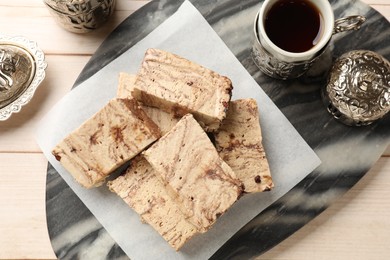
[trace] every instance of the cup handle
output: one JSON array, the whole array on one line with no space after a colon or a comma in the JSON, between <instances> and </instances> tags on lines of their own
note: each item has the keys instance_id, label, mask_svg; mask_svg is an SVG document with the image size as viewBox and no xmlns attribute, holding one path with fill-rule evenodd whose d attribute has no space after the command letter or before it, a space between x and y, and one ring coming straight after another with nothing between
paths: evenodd
<instances>
[{"instance_id":1,"label":"cup handle","mask_svg":"<svg viewBox=\"0 0 390 260\"><path fill-rule=\"evenodd\" d=\"M352 15L354 16L349 16L335 20L334 28L333 30L333 34L336 34L341 32L360 29L361 25L366 21L366 17L359 15Z\"/></svg>"}]
</instances>

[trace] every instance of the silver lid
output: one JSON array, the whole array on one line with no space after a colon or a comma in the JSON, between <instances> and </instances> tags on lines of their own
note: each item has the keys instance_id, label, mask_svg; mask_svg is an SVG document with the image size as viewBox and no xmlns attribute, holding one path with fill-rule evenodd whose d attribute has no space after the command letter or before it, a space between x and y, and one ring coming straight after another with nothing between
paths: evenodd
<instances>
[{"instance_id":1,"label":"silver lid","mask_svg":"<svg viewBox=\"0 0 390 260\"><path fill-rule=\"evenodd\" d=\"M43 52L38 48L36 43L23 37L13 37L0 35L0 121L8 119L12 113L19 112L22 106L26 104L32 97L36 89L45 77L45 69L47 65L45 61Z\"/></svg>"},{"instance_id":2,"label":"silver lid","mask_svg":"<svg viewBox=\"0 0 390 260\"><path fill-rule=\"evenodd\" d=\"M330 113L337 119L345 124L354 126L367 125L381 118L390 111L390 63L382 56L375 52L366 50L355 50L344 54L335 61L330 72L327 85L323 88L322 95L324 101Z\"/></svg>"}]
</instances>

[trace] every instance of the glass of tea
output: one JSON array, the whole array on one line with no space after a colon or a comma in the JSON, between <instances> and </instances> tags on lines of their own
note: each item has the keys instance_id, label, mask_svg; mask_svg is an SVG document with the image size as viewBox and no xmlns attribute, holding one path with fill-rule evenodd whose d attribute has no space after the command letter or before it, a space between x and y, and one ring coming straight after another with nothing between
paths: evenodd
<instances>
[{"instance_id":1,"label":"glass of tea","mask_svg":"<svg viewBox=\"0 0 390 260\"><path fill-rule=\"evenodd\" d=\"M287 79L296 78L302 76L321 55L330 41L333 34L343 31L360 29L361 24L365 21L365 17L357 15L335 20L332 8L328 0L265 0L260 9L256 17L254 25L254 30L255 38L252 51L252 56L256 64L262 72L272 77L279 79Z\"/></svg>"}]
</instances>

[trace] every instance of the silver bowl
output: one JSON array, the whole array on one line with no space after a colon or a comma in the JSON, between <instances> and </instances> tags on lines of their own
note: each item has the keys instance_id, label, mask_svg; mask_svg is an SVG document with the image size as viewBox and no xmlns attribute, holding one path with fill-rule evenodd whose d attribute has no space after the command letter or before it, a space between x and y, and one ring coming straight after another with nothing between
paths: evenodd
<instances>
[{"instance_id":1,"label":"silver bowl","mask_svg":"<svg viewBox=\"0 0 390 260\"><path fill-rule=\"evenodd\" d=\"M10 36L0 35L0 121L3 121L9 118L12 114L20 111L23 105L27 104L33 96L35 91L45 77L45 70L47 66L43 51L38 48L37 43L20 36L12 37Z\"/></svg>"},{"instance_id":2,"label":"silver bowl","mask_svg":"<svg viewBox=\"0 0 390 260\"><path fill-rule=\"evenodd\" d=\"M94 30L104 24L113 13L114 11L116 0L45 0L43 1L58 24L68 31L76 33L86 33Z\"/></svg>"}]
</instances>

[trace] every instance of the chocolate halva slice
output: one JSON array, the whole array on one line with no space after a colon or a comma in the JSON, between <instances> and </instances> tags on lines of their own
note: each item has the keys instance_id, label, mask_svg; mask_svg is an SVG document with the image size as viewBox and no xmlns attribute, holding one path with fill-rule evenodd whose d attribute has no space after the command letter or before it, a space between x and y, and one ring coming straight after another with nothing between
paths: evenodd
<instances>
[{"instance_id":1,"label":"chocolate halva slice","mask_svg":"<svg viewBox=\"0 0 390 260\"><path fill-rule=\"evenodd\" d=\"M120 99L113 99L99 111L56 145L52 152L55 157L63 166L83 186L87 188L100 185L111 172L135 156L160 137L160 132L157 126L146 114L140 107L136 100Z\"/></svg>"},{"instance_id":2,"label":"chocolate halva slice","mask_svg":"<svg viewBox=\"0 0 390 260\"><path fill-rule=\"evenodd\" d=\"M220 156L233 170L239 180L243 182L244 186L244 191L248 193L267 191L274 187L268 163L262 142L262 136L259 118L258 106L254 99L242 99L230 102L227 115L218 131L218 133L214 134L216 147Z\"/></svg>"},{"instance_id":3,"label":"chocolate halva slice","mask_svg":"<svg viewBox=\"0 0 390 260\"><path fill-rule=\"evenodd\" d=\"M186 59L165 51L156 49L148 49L145 54L141 67L136 79L133 94L134 97L146 105L160 108L168 112L173 113L179 117L191 112L206 131L213 132L217 130L225 116L231 96L232 86L230 79L215 72Z\"/></svg>"},{"instance_id":4,"label":"chocolate halva slice","mask_svg":"<svg viewBox=\"0 0 390 260\"><path fill-rule=\"evenodd\" d=\"M176 194L170 193L170 188L166 186L156 174L154 169L143 157L139 155L131 161L131 164L124 174L112 181L108 182L108 188L119 196L137 213L141 216L142 220L152 226L174 249L178 250L193 236L198 233L196 227L187 220L175 199Z\"/></svg>"},{"instance_id":5,"label":"chocolate halva slice","mask_svg":"<svg viewBox=\"0 0 390 260\"><path fill-rule=\"evenodd\" d=\"M208 230L220 215L224 213L240 196L242 192L241 182L237 180L235 174L232 170L219 156L215 148L204 131L191 114L187 114L178 122L179 123L143 153L145 157L167 185L168 184L178 195L178 199L182 202L182 211L197 228L199 232L204 232Z\"/></svg>"},{"instance_id":6,"label":"chocolate halva slice","mask_svg":"<svg viewBox=\"0 0 390 260\"><path fill-rule=\"evenodd\" d=\"M142 108L146 113L157 125L160 129L162 135L168 132L180 119L173 114L165 111L156 107L147 106L139 102ZM136 76L122 72L119 75L119 82L117 90L117 97L120 98L129 98L129 99L133 98L131 94L134 88L134 84L135 82Z\"/></svg>"},{"instance_id":7,"label":"chocolate halva slice","mask_svg":"<svg viewBox=\"0 0 390 260\"><path fill-rule=\"evenodd\" d=\"M136 75L130 74L124 72L120 72L119 75L118 82L117 93L116 97L119 98L126 98L130 99L134 97L131 96L131 92L132 92L134 88L134 84L136 79Z\"/></svg>"}]
</instances>

